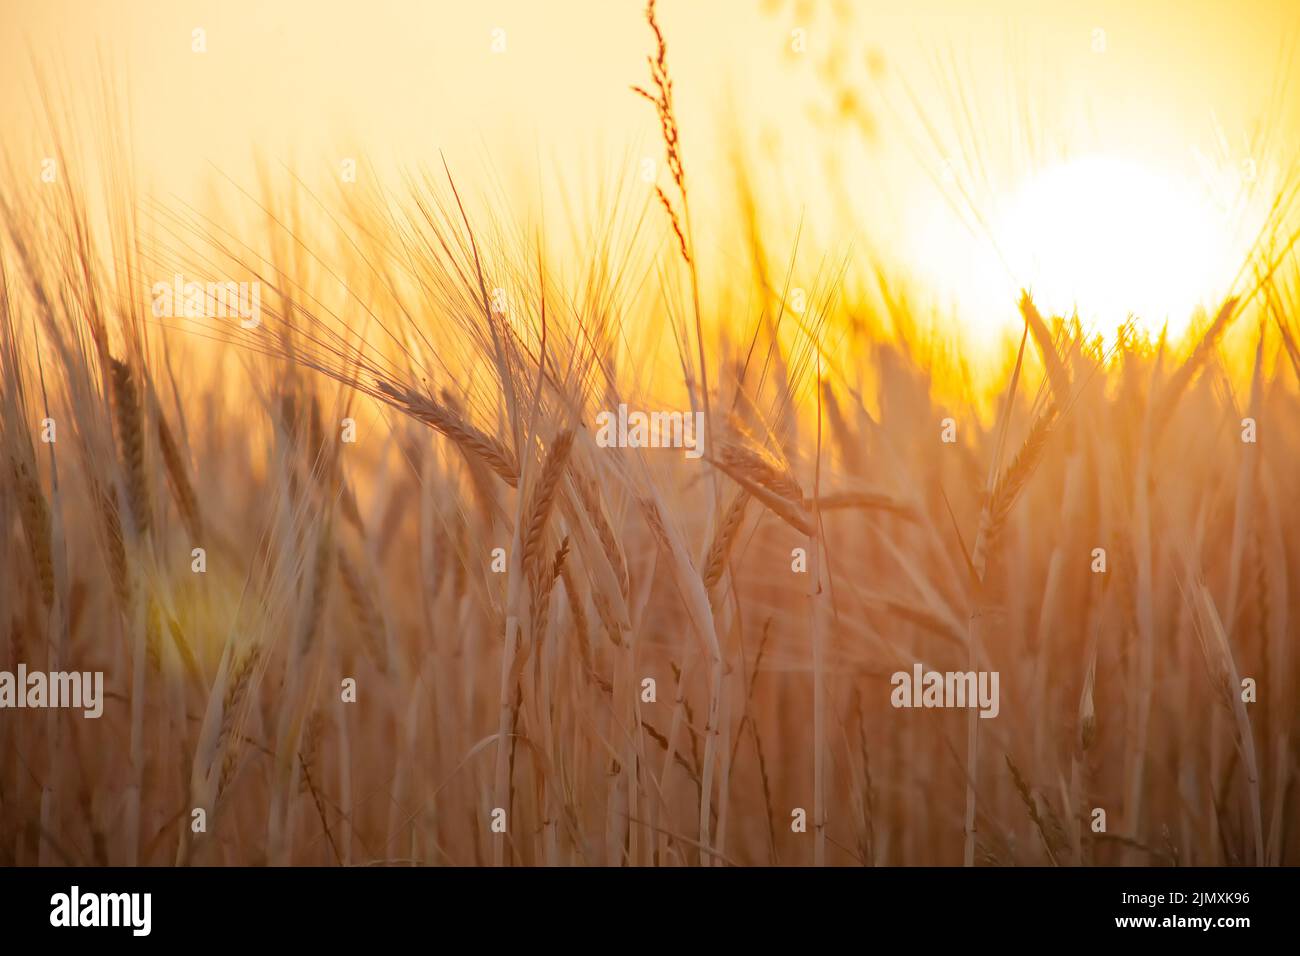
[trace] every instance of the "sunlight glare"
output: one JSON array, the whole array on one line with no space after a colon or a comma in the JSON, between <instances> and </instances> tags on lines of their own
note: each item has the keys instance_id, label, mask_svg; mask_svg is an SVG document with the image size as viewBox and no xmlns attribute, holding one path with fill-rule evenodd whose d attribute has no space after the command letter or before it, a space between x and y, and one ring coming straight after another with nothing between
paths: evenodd
<instances>
[{"instance_id":1,"label":"sunlight glare","mask_svg":"<svg viewBox=\"0 0 1300 956\"><path fill-rule=\"evenodd\" d=\"M1068 315L1076 309L1085 325L1109 337L1132 313L1140 325L1155 335L1168 322L1170 334L1181 334L1197 305L1208 305L1231 279L1232 266L1222 240L1227 231L1194 189L1133 162L1105 156L1088 156L1047 170L1028 181L1015 195L994 228L997 241L1018 283L1031 290L1042 312Z\"/></svg>"}]
</instances>

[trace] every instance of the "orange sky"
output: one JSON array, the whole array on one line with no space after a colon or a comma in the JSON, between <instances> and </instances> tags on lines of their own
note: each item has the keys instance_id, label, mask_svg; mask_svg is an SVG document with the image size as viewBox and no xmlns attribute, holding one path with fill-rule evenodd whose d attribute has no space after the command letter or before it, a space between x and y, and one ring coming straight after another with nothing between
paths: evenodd
<instances>
[{"instance_id":1,"label":"orange sky","mask_svg":"<svg viewBox=\"0 0 1300 956\"><path fill-rule=\"evenodd\" d=\"M724 233L707 227L712 215L726 210L726 153L739 136L752 159L777 244L791 242L800 217L821 248L868 248L897 259L938 286L927 258L944 257L943 277L984 268L977 254L963 267L953 185L967 189L979 209L993 210L1038 170L1071 155L1096 152L1135 158L1160 174L1194 181L1205 174L1197 154L1234 165L1257 158L1263 180L1295 161L1299 110L1294 89L1274 95L1300 15L1290 0L1155 0L1081 3L1034 0L913 0L909 3L661 1L700 232L726 257ZM251 184L254 154L270 157L314 187L335 180L341 157L361 153L382 176L397 168L436 163L441 149L457 176L488 191L566 180L571 189L636 174L641 156L661 156L653 114L627 87L644 81L649 38L639 0L489 0L479 3L328 0L5 0L0 15L0 86L9 155L34 171L51 147L36 125L33 67L62 84L87 117L101 116L98 90L109 76L131 104L131 144L141 180L159 192L195 199L214 168ZM831 108L847 90L867 108L875 134ZM1265 155L1252 156L1252 134L1262 124L1276 138ZM206 30L207 53L192 52L193 29ZM791 51L793 29L805 29L806 51ZM496 28L505 30L505 52L491 49Z\"/></svg>"}]
</instances>

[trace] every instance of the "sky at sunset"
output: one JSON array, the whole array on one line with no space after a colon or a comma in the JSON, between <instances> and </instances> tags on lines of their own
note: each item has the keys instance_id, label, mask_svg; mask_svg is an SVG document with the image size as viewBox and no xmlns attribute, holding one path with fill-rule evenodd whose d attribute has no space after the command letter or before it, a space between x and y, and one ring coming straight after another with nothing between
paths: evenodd
<instances>
[{"instance_id":1,"label":"sky at sunset","mask_svg":"<svg viewBox=\"0 0 1300 956\"><path fill-rule=\"evenodd\" d=\"M1287 82L1298 16L1290 3L1253 0L1245 5L1205 0L1133 3L939 2L889 3L669 2L661 4L686 158L704 245L726 261L734 159L741 156L779 244L792 246L797 230L851 256L869 251L918 279L941 301L966 304L972 324L1015 322L1002 308L1019 285L1036 285L1063 312L1075 290L1039 259L1062 256L1091 288L1144 248L1163 247L1169 259L1151 268L1182 289L1152 288L1152 299L1181 310L1216 296L1233 276L1260 222L1261 197L1276 189L1296 153L1297 93ZM353 2L113 2L8 0L0 33L0 79L11 159L34 170L48 150L37 76L75 130L108 122L130 149L140 185L160 195L201 202L217 173L245 186L255 181L255 158L317 190L329 185L347 156L388 184L402 171L440 166L439 151L461 183L508 202L639 181L642 159L661 158L653 112L628 89L645 79L649 34L638 2L357 3ZM1078 245L1137 202L1136 216L1166 223L1151 234L1130 229L1131 248L1109 248L1094 261ZM1094 304L1098 310L1146 309L1133 283L1116 281ZM1054 216L1096 217L1059 248L1042 240ZM195 30L202 30L205 52L195 52Z\"/></svg>"}]
</instances>

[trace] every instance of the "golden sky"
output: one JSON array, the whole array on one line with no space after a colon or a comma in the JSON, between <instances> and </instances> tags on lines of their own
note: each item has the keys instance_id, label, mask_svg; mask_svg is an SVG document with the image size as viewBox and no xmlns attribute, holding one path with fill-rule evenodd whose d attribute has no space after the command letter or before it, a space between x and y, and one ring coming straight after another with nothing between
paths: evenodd
<instances>
[{"instance_id":1,"label":"golden sky","mask_svg":"<svg viewBox=\"0 0 1300 956\"><path fill-rule=\"evenodd\" d=\"M1042 174L1085 156L1105 160L1084 169L1140 169L1116 193L1142 197L1151 178L1174 185L1169 202L1181 208L1187 195L1224 209L1205 229L1252 229L1231 191L1249 179L1261 193L1294 167L1300 107L1287 81L1300 9L1290 0L1154 0L1082 3L1041 0L923 0L849 3L663 0L660 6L703 246L728 257L729 157L738 143L749 158L777 249L791 245L800 219L819 249L869 251L896 260L943 296L965 297L994 312L1017 275L989 278L1002 267L975 219L1008 218L1021 233L1039 228L1025 212L1089 193L1088 173L1056 176L1058 194L1041 203ZM10 159L35 170L51 146L37 123L36 72L59 87L81 116L103 120L102 85L110 80L130 109L129 142L141 181L160 194L196 198L215 168L239 182L252 182L254 155L271 159L314 187L337 177L339 160L357 154L378 174L438 162L440 149L458 178L489 192L564 180L571 189L637 175L640 158L661 156L653 112L627 89L645 81L649 37L640 0L489 0L475 3L380 0L4 0L0 16L0 90ZM195 29L204 30L206 52L193 51ZM1213 252L1226 264L1234 248Z\"/></svg>"}]
</instances>

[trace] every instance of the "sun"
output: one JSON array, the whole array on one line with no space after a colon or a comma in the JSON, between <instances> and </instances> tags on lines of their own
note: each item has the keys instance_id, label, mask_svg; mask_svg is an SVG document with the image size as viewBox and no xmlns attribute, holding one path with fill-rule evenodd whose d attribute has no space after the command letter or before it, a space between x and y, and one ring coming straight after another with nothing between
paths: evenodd
<instances>
[{"instance_id":1,"label":"sun","mask_svg":"<svg viewBox=\"0 0 1300 956\"><path fill-rule=\"evenodd\" d=\"M1225 240L1229 231L1201 189L1127 159L1098 155L1084 157L1044 170L1019 187L993 224L993 234L1005 265L1018 284L1031 290L1041 310L1068 316L1076 311L1087 327L1108 336L1131 316L1148 331L1157 332L1166 325L1172 335L1182 333L1197 306L1210 306L1212 299L1223 294L1233 275Z\"/></svg>"}]
</instances>

